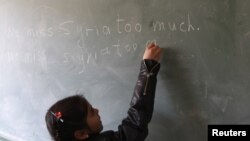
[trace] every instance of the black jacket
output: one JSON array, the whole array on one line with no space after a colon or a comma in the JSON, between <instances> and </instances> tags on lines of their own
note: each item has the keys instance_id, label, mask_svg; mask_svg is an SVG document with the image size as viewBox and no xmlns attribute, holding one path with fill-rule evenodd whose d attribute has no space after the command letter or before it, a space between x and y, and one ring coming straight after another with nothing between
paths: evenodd
<instances>
[{"instance_id":1,"label":"black jacket","mask_svg":"<svg viewBox=\"0 0 250 141\"><path fill-rule=\"evenodd\" d=\"M118 131L106 131L96 135L92 135L86 140L89 141L144 141L148 134L148 124L151 120L154 106L154 101L156 84L157 80L157 75L160 68L160 64L157 62L153 60L144 60L141 62L141 66L139 75L134 91L130 105L130 107L127 114L128 114L126 118L122 120L122 124L118 126Z\"/></svg>"}]
</instances>

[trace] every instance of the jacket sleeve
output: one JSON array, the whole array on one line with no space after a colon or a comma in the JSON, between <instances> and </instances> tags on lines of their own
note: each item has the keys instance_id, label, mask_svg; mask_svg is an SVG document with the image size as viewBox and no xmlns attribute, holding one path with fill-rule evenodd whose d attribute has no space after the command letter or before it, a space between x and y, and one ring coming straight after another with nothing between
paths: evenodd
<instances>
[{"instance_id":1,"label":"jacket sleeve","mask_svg":"<svg viewBox=\"0 0 250 141\"><path fill-rule=\"evenodd\" d=\"M130 105L130 107L127 113L127 117L126 118L122 120L122 124L118 126L118 131L114 133L114 141L144 141L148 134L148 123L151 121L154 105L155 92L157 80L157 75L160 68L160 64L157 62L153 60L144 60L141 62L141 66L139 74L138 79L135 86L134 91Z\"/></svg>"}]
</instances>

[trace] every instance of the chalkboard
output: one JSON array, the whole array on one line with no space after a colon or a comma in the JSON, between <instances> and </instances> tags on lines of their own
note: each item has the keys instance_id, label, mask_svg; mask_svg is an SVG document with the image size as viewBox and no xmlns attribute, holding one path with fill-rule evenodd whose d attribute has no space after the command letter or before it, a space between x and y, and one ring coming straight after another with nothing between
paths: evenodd
<instances>
[{"instance_id":1,"label":"chalkboard","mask_svg":"<svg viewBox=\"0 0 250 141\"><path fill-rule=\"evenodd\" d=\"M178 0L89 0L21 0L17 1L1 0L0 9L0 101L1 105L0 112L0 139L8 141L46 141L50 140L45 124L44 118L46 111L53 103L62 98L75 94L83 94L100 112L104 126L104 130L116 130L121 121L126 115L139 71L140 63L146 45L150 42L155 42L164 49L158 80L153 118L149 126L149 135L146 141L164 141L168 140L175 141L201 141L207 139L207 124L250 124L249 98L250 82L250 18L249 1L223 0Z\"/></svg>"}]
</instances>

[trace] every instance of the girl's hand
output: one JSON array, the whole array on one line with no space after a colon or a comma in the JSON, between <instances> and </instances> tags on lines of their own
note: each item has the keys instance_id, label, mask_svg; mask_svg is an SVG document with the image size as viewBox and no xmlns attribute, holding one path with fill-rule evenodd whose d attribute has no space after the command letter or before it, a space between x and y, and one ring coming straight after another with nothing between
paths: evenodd
<instances>
[{"instance_id":1,"label":"girl's hand","mask_svg":"<svg viewBox=\"0 0 250 141\"><path fill-rule=\"evenodd\" d=\"M159 62L161 57L162 52L162 48L161 48L157 45L156 45L153 43L149 44L146 48L143 56L143 60L146 59L151 59L156 61Z\"/></svg>"}]
</instances>

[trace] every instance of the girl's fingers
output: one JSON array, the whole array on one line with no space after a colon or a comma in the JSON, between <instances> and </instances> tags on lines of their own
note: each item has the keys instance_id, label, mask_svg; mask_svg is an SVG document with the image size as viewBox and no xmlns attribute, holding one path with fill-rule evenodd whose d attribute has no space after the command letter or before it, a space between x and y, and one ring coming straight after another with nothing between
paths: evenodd
<instances>
[{"instance_id":1,"label":"girl's fingers","mask_svg":"<svg viewBox=\"0 0 250 141\"><path fill-rule=\"evenodd\" d=\"M150 45L149 44L147 48L149 49L155 46L154 42L153 44L152 42Z\"/></svg>"}]
</instances>

